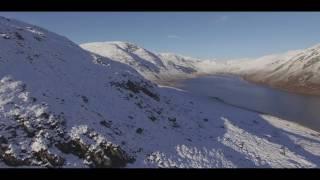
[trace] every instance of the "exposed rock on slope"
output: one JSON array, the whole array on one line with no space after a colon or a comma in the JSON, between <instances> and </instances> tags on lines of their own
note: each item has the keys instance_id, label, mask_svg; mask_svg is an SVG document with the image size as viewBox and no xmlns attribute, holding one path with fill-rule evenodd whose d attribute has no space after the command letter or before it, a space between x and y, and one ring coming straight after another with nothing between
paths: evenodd
<instances>
[{"instance_id":1,"label":"exposed rock on slope","mask_svg":"<svg viewBox=\"0 0 320 180\"><path fill-rule=\"evenodd\" d=\"M146 78L153 81L160 83L164 83L168 81L173 80L194 77L199 74L208 73L207 69L209 64L214 67L215 63L214 61L201 61L198 59L183 56L170 53L164 53L156 54L149 51L134 44L126 42L117 42L98 42L82 44L81 47L89 51L100 55L129 65L135 69L140 73Z\"/></svg>"},{"instance_id":2,"label":"exposed rock on slope","mask_svg":"<svg viewBox=\"0 0 320 180\"><path fill-rule=\"evenodd\" d=\"M128 163L133 162L134 158L128 156L126 152L122 150L120 146L113 143L111 137L106 138L106 132L96 128L101 120L116 118L109 115L103 108L110 109L111 103L116 109L126 102L120 98L117 90L112 86L111 82L129 81L134 85L141 83L149 87L142 88L146 92L155 86L149 82L144 80L136 71L125 65L100 57L93 56L65 38L38 27L29 25L18 21L0 18L0 30L2 37L0 41L1 50L0 55L0 130L1 134L0 157L4 163L10 166L42 166L49 167L72 166L72 162L66 156L74 156L73 160L78 161L77 166L103 167L124 167ZM113 128L110 128L111 133Z\"/></svg>"},{"instance_id":3,"label":"exposed rock on slope","mask_svg":"<svg viewBox=\"0 0 320 180\"><path fill-rule=\"evenodd\" d=\"M302 50L290 51L286 53L274 55L265 56L254 60L245 61L245 62L242 61L231 63L227 69L221 71L223 72L228 72L240 75L246 79L253 82L271 85L271 86L295 92L306 94L320 95L320 50L320 46L318 45Z\"/></svg>"},{"instance_id":4,"label":"exposed rock on slope","mask_svg":"<svg viewBox=\"0 0 320 180\"><path fill-rule=\"evenodd\" d=\"M209 99L196 97L177 89L161 87L147 80L128 65L103 57L89 53L65 38L38 27L0 17L0 167L177 167L181 168L226 167L320 167L320 134L287 121L232 107ZM129 54L141 50L131 47L123 47ZM155 57L153 63L158 63L157 67L162 67ZM143 53L139 56L153 56Z\"/></svg>"},{"instance_id":5,"label":"exposed rock on slope","mask_svg":"<svg viewBox=\"0 0 320 180\"><path fill-rule=\"evenodd\" d=\"M302 50L291 51L281 54L270 55L255 59L240 60L236 60L225 62L218 62L211 60L202 60L169 53L164 53L156 54L131 43L123 42L98 42L94 43L87 43L80 46L89 51L115 60L129 65L135 69L146 78L161 84L169 84L178 80L188 78L192 78L201 75L207 75L219 73L239 75L250 81L258 83L266 84L283 89L299 93L320 95L320 57L319 53L320 49L319 45Z\"/></svg>"}]
</instances>

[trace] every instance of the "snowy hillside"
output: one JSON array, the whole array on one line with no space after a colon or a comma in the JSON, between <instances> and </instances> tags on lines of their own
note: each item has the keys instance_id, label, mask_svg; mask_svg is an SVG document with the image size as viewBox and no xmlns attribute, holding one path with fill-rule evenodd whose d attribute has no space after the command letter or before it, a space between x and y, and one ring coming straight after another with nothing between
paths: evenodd
<instances>
[{"instance_id":1,"label":"snowy hillside","mask_svg":"<svg viewBox=\"0 0 320 180\"><path fill-rule=\"evenodd\" d=\"M147 66L150 72L156 72L168 66L150 52L125 44L117 43L109 46L119 46L111 50L114 57L107 58L89 53L67 39L39 27L0 17L0 167L178 167L182 168L221 167L320 167L320 133L287 121L230 106L216 100L198 97L177 89L157 85L147 80L131 67L127 65L134 57L139 57L141 61L133 63L142 69Z\"/></svg>"},{"instance_id":2,"label":"snowy hillside","mask_svg":"<svg viewBox=\"0 0 320 180\"><path fill-rule=\"evenodd\" d=\"M172 79L177 79L194 77L199 74L208 73L210 69L214 68L216 63L210 60L204 61L197 59L183 56L171 53L164 53L156 54L134 44L126 42L94 42L92 43L81 44L81 47L91 52L129 65L135 69L140 73L146 78L158 82L169 81Z\"/></svg>"},{"instance_id":3,"label":"snowy hillside","mask_svg":"<svg viewBox=\"0 0 320 180\"><path fill-rule=\"evenodd\" d=\"M301 50L291 51L281 54L271 55L262 57L254 60L242 61L234 62L229 65L228 69L225 69L224 72L228 72L238 74L244 76L248 80L259 83L268 84L272 86L277 87L291 91L303 93L310 94L320 95L320 54L320 44L309 48Z\"/></svg>"},{"instance_id":4,"label":"snowy hillside","mask_svg":"<svg viewBox=\"0 0 320 180\"><path fill-rule=\"evenodd\" d=\"M296 92L320 95L320 57L319 53L320 49L320 44L307 49L301 50L289 51L285 53L265 56L255 59L238 59L226 61L203 60L170 53L163 53L157 54L133 44L125 42L96 42L80 45L85 49L93 53L127 64L135 69L146 78L159 84L168 84L165 82L174 82L181 79L192 78L202 75L207 75L219 73L226 74L232 74L239 75L250 81L258 83L267 84L276 87Z\"/></svg>"}]
</instances>

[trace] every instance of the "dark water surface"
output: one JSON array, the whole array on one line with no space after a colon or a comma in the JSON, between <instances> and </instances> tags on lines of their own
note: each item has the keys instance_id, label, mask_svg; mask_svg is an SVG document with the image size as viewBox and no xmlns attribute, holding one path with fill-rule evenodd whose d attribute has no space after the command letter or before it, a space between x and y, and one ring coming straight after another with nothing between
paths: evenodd
<instances>
[{"instance_id":1,"label":"dark water surface","mask_svg":"<svg viewBox=\"0 0 320 180\"><path fill-rule=\"evenodd\" d=\"M194 94L204 96L208 96L232 105L239 107L269 114L288 120L296 122L302 125L318 131L320 133L320 97L318 96L302 95L283 91L265 86L250 83L238 77L223 75L224 76L217 75L212 76L208 76L185 80L178 85L179 88L186 90Z\"/></svg>"}]
</instances>

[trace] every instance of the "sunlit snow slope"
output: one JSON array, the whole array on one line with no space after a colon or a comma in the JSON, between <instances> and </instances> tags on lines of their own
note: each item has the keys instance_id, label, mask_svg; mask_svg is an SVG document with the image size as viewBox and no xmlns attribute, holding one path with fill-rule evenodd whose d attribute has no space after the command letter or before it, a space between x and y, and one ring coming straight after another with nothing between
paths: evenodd
<instances>
[{"instance_id":1,"label":"sunlit snow slope","mask_svg":"<svg viewBox=\"0 0 320 180\"><path fill-rule=\"evenodd\" d=\"M246 79L253 82L265 84L275 87L291 91L300 93L316 95L320 95L320 45L315 45L315 46L305 49L286 52L286 53L270 55L259 58L253 60L241 61L234 61L219 71L225 73L230 73L242 76Z\"/></svg>"},{"instance_id":2,"label":"sunlit snow slope","mask_svg":"<svg viewBox=\"0 0 320 180\"><path fill-rule=\"evenodd\" d=\"M125 42L97 42L82 44L81 47L91 52L126 64L134 68L146 78L153 81L158 82L168 81L177 79L194 77L198 75L213 72L209 70L216 68L215 67L216 62L209 60L203 61L198 59L175 54L171 53L154 53L136 45L131 43Z\"/></svg>"},{"instance_id":3,"label":"sunlit snow slope","mask_svg":"<svg viewBox=\"0 0 320 180\"><path fill-rule=\"evenodd\" d=\"M0 18L0 167L178 167L182 168L223 167L320 167L320 133L280 119L232 107L215 100L197 97L177 89L159 86L147 80L129 65L119 62L118 57L103 57L89 53L67 39L42 28L5 18ZM142 50L134 50L136 47L121 47L129 52L133 51L140 56L148 56L153 65L149 64L150 71L156 71L166 66L162 61ZM131 58L126 56L120 59L124 61Z\"/></svg>"}]
</instances>

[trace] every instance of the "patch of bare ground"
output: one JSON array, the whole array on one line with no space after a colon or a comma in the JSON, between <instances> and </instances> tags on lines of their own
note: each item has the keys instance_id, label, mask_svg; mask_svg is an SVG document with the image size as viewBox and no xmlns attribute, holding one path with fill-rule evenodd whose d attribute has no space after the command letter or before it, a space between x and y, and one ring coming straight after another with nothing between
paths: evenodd
<instances>
[{"instance_id":1,"label":"patch of bare ground","mask_svg":"<svg viewBox=\"0 0 320 180\"><path fill-rule=\"evenodd\" d=\"M257 80L253 77L248 76L244 76L243 79L249 82L261 85L266 85L276 89L283 90L288 92L306 95L320 96L320 84L310 83L300 84L298 83L298 79L292 79L289 81L284 82L284 81L279 82L265 81L261 80Z\"/></svg>"}]
</instances>

